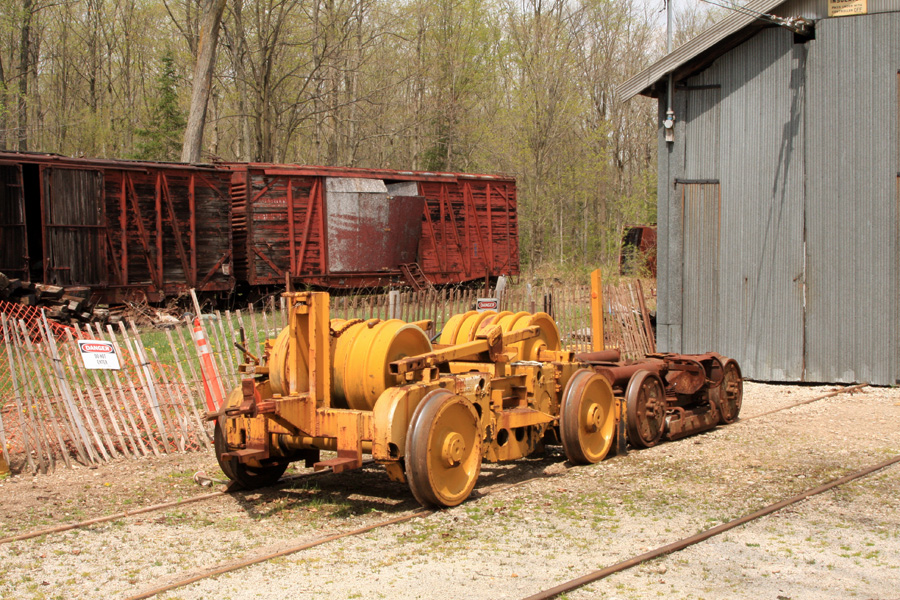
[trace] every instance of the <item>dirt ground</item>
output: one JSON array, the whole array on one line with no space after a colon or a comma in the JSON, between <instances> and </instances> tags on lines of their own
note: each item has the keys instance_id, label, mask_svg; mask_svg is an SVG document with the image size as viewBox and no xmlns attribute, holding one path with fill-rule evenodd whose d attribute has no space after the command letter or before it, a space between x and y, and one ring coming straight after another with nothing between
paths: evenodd
<instances>
[{"instance_id":1,"label":"dirt ground","mask_svg":"<svg viewBox=\"0 0 900 600\"><path fill-rule=\"evenodd\" d=\"M459 507L341 540L160 594L165 599L370 598L521 598L719 524L900 453L900 389L870 388L754 419L750 417L840 388L746 384L742 421L698 436L609 459L597 465L568 468L558 447L543 457L484 467L475 496ZM418 508L405 485L390 482L380 468L372 466L358 472L292 481L261 492L241 492L171 509L124 518L87 528L0 545L0 599L125 598L164 582L223 563L410 513ZM900 464L690 547L566 594L565 598L642 598L900 599ZM34 477L21 475L0 481L0 537L211 492L192 481L196 471L222 478L211 454L192 453L69 470Z\"/></svg>"}]
</instances>

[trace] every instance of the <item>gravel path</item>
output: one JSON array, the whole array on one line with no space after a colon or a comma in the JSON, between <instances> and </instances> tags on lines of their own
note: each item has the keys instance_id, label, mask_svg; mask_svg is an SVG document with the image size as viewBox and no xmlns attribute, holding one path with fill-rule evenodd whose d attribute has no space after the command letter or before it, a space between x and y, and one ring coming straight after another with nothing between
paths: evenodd
<instances>
[{"instance_id":1,"label":"gravel path","mask_svg":"<svg viewBox=\"0 0 900 600\"><path fill-rule=\"evenodd\" d=\"M161 595L160 599L406 598L520 598L754 511L769 504L900 453L900 389L868 388L754 419L750 417L840 388L832 387L780 386L746 383L743 422L587 467L565 468L558 447L542 458L484 467L477 496L462 506L205 580ZM0 546L0 598L122 598L196 570L412 512L417 506L404 485L391 483L378 467L355 473L325 476L255 493L241 493L79 530ZM625 571L566 595L570 598L754 598L789 599L850 598L889 600L900 597L900 466L895 466L678 552ZM0 537L55 522L77 520L161 501L210 492L190 481L195 470L218 473L211 455L195 454L116 463L92 470L61 471L50 476L20 477L0 483ZM546 472L555 475L509 488L505 484L526 480Z\"/></svg>"}]
</instances>

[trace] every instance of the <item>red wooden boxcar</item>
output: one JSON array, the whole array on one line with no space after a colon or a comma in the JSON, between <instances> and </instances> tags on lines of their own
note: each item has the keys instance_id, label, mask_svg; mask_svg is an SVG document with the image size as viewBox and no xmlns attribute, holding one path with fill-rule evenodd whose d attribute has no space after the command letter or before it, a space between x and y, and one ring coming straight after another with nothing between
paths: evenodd
<instances>
[{"instance_id":1,"label":"red wooden boxcar","mask_svg":"<svg viewBox=\"0 0 900 600\"><path fill-rule=\"evenodd\" d=\"M337 288L382 286L405 281L415 286L461 282L519 273L515 179L500 176L240 163L203 165L67 158L58 155L0 152L0 272L16 278L66 286L88 286L108 300L122 299L136 292L154 301L194 288L202 292L231 291L239 280L251 286L283 285L288 277L295 283Z\"/></svg>"},{"instance_id":2,"label":"red wooden boxcar","mask_svg":"<svg viewBox=\"0 0 900 600\"><path fill-rule=\"evenodd\" d=\"M231 165L236 277L252 286L282 284L288 276L296 283L337 288L380 286L424 278L433 284L446 284L519 273L515 179L483 175L240 163Z\"/></svg>"},{"instance_id":3,"label":"red wooden boxcar","mask_svg":"<svg viewBox=\"0 0 900 600\"><path fill-rule=\"evenodd\" d=\"M131 161L80 159L44 154L0 153L0 270L11 277L51 284L89 286L111 301L137 291L155 301L193 287L200 291L223 291L233 289L231 227L230 173L220 168Z\"/></svg>"}]
</instances>

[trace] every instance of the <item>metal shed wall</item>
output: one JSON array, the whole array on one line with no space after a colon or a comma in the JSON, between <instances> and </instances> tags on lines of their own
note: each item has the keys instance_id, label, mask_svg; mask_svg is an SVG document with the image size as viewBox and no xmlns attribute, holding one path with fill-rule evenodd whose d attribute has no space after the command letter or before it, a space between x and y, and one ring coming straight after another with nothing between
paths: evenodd
<instances>
[{"instance_id":1,"label":"metal shed wall","mask_svg":"<svg viewBox=\"0 0 900 600\"><path fill-rule=\"evenodd\" d=\"M898 329L900 288L898 284L898 239L897 176L900 160L898 153L898 70L900 66L900 12L851 18L824 20L817 25L815 53L811 50L808 65L808 122L821 124L810 128L807 140L808 303L807 320L807 380L893 384L900 376L898 364Z\"/></svg>"},{"instance_id":2,"label":"metal shed wall","mask_svg":"<svg viewBox=\"0 0 900 600\"><path fill-rule=\"evenodd\" d=\"M898 70L900 66L900 13L820 20L814 41L795 45L791 31L769 28L717 59L707 70L681 83L675 94L676 142L667 146L659 129L659 348L664 351L693 352L716 350L738 359L747 377L775 381L865 381L890 385L898 379L898 208ZM660 100L660 124L665 116L665 97Z\"/></svg>"}]
</instances>

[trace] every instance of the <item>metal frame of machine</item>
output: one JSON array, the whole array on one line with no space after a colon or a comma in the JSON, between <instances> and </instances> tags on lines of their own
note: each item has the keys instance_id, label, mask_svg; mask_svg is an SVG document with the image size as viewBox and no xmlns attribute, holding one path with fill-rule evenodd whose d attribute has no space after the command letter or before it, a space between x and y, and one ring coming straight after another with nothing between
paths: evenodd
<instances>
[{"instance_id":1,"label":"metal frame of machine","mask_svg":"<svg viewBox=\"0 0 900 600\"><path fill-rule=\"evenodd\" d=\"M545 443L561 443L568 460L578 464L596 463L606 457L616 439L623 450L626 437L633 447L644 447L735 421L741 406L742 381L738 364L715 354L695 355L658 354L624 364L615 350L579 355L561 349L559 329L547 313L469 312L452 317L444 328L438 344L432 345L426 333L431 321L408 323L398 320L329 320L329 295L322 292L286 293L290 325L267 344L265 362L252 357L240 368L246 377L214 415L216 456L225 475L247 488L274 484L292 461L305 460L308 466L337 472L360 467L365 453L385 467L391 480L406 482L420 504L447 507L460 504L472 493L483 463L518 459L541 450ZM321 450L336 451L336 457L321 461ZM602 327L595 318L595 340L602 340Z\"/></svg>"}]
</instances>

